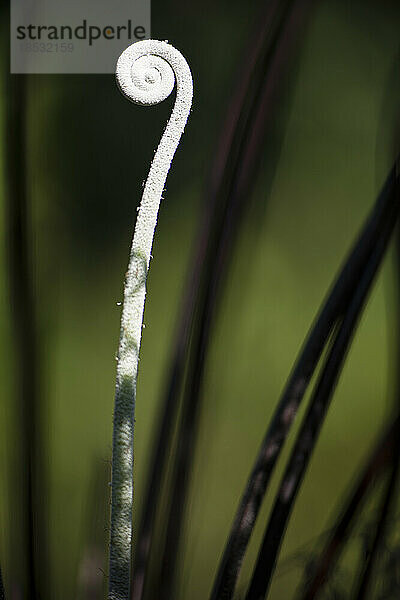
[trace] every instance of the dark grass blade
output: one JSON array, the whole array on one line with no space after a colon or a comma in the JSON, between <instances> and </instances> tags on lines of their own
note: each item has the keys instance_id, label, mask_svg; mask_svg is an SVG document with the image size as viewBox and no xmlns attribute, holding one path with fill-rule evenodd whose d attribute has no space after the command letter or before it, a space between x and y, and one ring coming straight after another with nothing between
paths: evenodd
<instances>
[{"instance_id":1,"label":"dark grass blade","mask_svg":"<svg viewBox=\"0 0 400 600\"><path fill-rule=\"evenodd\" d=\"M398 194L398 182L396 178L391 190L392 208L363 273L337 332L314 393L290 458L289 463L282 480L264 538L247 594L246 600L263 600L267 594L288 520L323 423L338 378L369 290L382 260L398 216L399 201Z\"/></svg>"},{"instance_id":2,"label":"dark grass blade","mask_svg":"<svg viewBox=\"0 0 400 600\"><path fill-rule=\"evenodd\" d=\"M18 459L17 471L13 473L14 481L20 485L13 506L21 506L22 547L16 548L16 560L18 564L24 564L26 571L24 596L34 600L47 598L48 572L45 502L47 488L44 470L41 425L41 367L39 357L39 344L32 272L29 221L29 206L27 176L27 128L26 124L27 106L27 78L23 75L7 75L6 162L6 211L9 288L17 377L17 395Z\"/></svg>"},{"instance_id":3,"label":"dark grass blade","mask_svg":"<svg viewBox=\"0 0 400 600\"><path fill-rule=\"evenodd\" d=\"M343 313L345 307L354 290L379 236L382 227L390 220L393 208L393 192L396 176L395 166L391 172L360 235L340 273L305 343L271 421L257 457L234 521L217 575L211 596L212 600L228 600L232 597L241 566L258 514L263 499L275 465L305 392L336 322Z\"/></svg>"},{"instance_id":4,"label":"dark grass blade","mask_svg":"<svg viewBox=\"0 0 400 600\"><path fill-rule=\"evenodd\" d=\"M313 562L312 570L307 573L303 584L297 596L299 600L313 600L320 595L325 584L334 570L354 527L363 504L368 496L374 488L375 481L382 476L388 464L393 458L393 452L396 445L396 440L400 433L400 421L398 401L399 401L400 379L397 383L396 405L393 410L397 415L374 449L341 514L332 530L322 551ZM393 86L393 81L399 62L397 57L394 64L395 66L389 79L389 83L384 104L383 114L386 116L394 97ZM398 305L400 299L399 295L400 287L400 243L399 228L397 228L397 250L396 254L397 282L396 304ZM398 153L398 126L394 137L392 128L390 134L395 140L394 146L397 150L394 154ZM397 351L395 359L397 365L399 357L400 346L397 342ZM365 565L362 566L361 575L365 574ZM390 474L387 485L390 486ZM384 511L384 501L381 507Z\"/></svg>"},{"instance_id":5,"label":"dark grass blade","mask_svg":"<svg viewBox=\"0 0 400 600\"><path fill-rule=\"evenodd\" d=\"M375 567L378 561L378 554L385 540L387 533L388 523L391 516L395 509L395 504L399 490L400 464L400 424L395 431L395 440L388 477L385 490L382 497L376 525L375 533L371 548L364 563L361 567L361 571L356 586L357 589L354 596L357 600L364 600L369 592ZM399 300L400 280L400 246L399 227L397 231L396 257L397 301ZM400 378L397 377L398 392L397 393L395 411L399 410L400 394ZM399 357L400 344L397 353L397 360Z\"/></svg>"},{"instance_id":6,"label":"dark grass blade","mask_svg":"<svg viewBox=\"0 0 400 600\"><path fill-rule=\"evenodd\" d=\"M287 9L291 2L282 3L277 1L269 3L263 15L258 33L254 37L241 74L240 83L231 104L221 138L213 169L207 196L205 216L201 228L193 267L190 270L189 282L183 303L182 316L174 352L158 431L156 447L151 463L149 482L145 496L144 511L139 531L134 567L134 576L132 598L138 600L143 597L146 574L156 512L159 503L163 474L168 458L168 446L176 417L179 395L182 386L190 337L193 331L195 316L200 310L204 315L207 293L204 288L210 278L210 271L214 266L214 259L221 236L225 229L232 198L228 191L232 186L232 177L237 169L246 146L246 127L253 121L253 130L259 126L263 132L266 114L254 115L254 106L261 93L266 92L254 86L254 80L259 80L255 73L263 70L268 49L275 44L275 39L284 7ZM238 209L230 218L231 226L225 240L233 239L242 208L239 203ZM242 180L242 187L248 181L250 170L254 170L253 159L248 156L247 165L247 178ZM220 261L217 279L230 253L226 246L224 261ZM257 152L262 139L252 141L252 151ZM276 80L269 91L271 100L276 91L273 87L279 87ZM199 324L196 331L199 339ZM228 245L232 248L233 240ZM254 123L257 116L257 127Z\"/></svg>"},{"instance_id":7,"label":"dark grass blade","mask_svg":"<svg viewBox=\"0 0 400 600\"><path fill-rule=\"evenodd\" d=\"M302 600L314 600L321 591L331 572L332 573L350 535L360 509L372 489L375 482L383 473L392 456L399 430L400 422L400 416L396 417L377 444L368 460L363 472L350 496L340 517L331 532L328 541L313 566L312 575L305 583L302 590L297 597Z\"/></svg>"},{"instance_id":8,"label":"dark grass blade","mask_svg":"<svg viewBox=\"0 0 400 600\"><path fill-rule=\"evenodd\" d=\"M268 48L267 56L263 59L262 78L257 91L256 100L247 121L242 142L229 188L228 207L221 228L216 252L211 248L203 293L196 311L196 328L191 341L191 352L183 400L182 419L179 430L170 497L164 549L160 561L162 567L161 574L155 578L160 587L151 595L161 600L173 597L179 548L184 522L184 510L188 487L190 469L194 453L198 419L200 410L204 367L208 349L212 324L218 309L220 293L249 190L254 173L257 168L260 154L260 148L265 138L265 128L271 115L284 70L288 65L288 58L299 33L309 2L291 2L278 28L272 47Z\"/></svg>"}]
</instances>

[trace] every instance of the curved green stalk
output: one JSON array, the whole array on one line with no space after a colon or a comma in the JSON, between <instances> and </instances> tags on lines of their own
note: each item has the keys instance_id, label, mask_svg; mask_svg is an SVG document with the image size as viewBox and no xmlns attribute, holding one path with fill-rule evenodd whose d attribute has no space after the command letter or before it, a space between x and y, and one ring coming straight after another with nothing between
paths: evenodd
<instances>
[{"instance_id":1,"label":"curved green stalk","mask_svg":"<svg viewBox=\"0 0 400 600\"><path fill-rule=\"evenodd\" d=\"M133 102L144 105L157 104L169 96L176 82L176 100L172 113L152 162L143 193L136 223L125 284L118 357L114 417L112 471L110 558L109 571L109 600L128 600L130 579L132 534L134 416L137 374L146 289L146 281L159 206L169 168L184 129L191 107L193 91L191 72L185 58L174 48L165 42L153 40L145 40L132 45L124 51L118 60L116 74L120 90Z\"/></svg>"}]
</instances>

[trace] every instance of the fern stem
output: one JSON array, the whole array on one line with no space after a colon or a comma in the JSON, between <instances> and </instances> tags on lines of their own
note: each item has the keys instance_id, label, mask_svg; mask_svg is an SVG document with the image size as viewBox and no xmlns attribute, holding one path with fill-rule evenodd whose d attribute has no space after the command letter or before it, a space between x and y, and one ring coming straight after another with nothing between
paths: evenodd
<instances>
[{"instance_id":1,"label":"fern stem","mask_svg":"<svg viewBox=\"0 0 400 600\"><path fill-rule=\"evenodd\" d=\"M145 288L159 206L169 168L184 129L191 107L193 91L191 72L185 59L178 51L164 41L145 40L134 44L124 51L118 60L116 74L120 90L133 102L144 105L155 105L171 95L176 80L176 100L172 113L152 162L144 189L136 222L125 283L118 356L114 417L112 469L111 523L109 577L109 600L128 600L130 592L130 581L132 534L134 416L138 365L145 298Z\"/></svg>"}]
</instances>

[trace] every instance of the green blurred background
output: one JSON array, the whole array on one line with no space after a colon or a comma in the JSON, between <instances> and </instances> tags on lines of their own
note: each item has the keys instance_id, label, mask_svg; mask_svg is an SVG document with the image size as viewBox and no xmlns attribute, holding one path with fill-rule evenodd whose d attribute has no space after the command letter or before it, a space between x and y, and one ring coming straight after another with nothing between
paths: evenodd
<instances>
[{"instance_id":1,"label":"green blurred background","mask_svg":"<svg viewBox=\"0 0 400 600\"><path fill-rule=\"evenodd\" d=\"M400 8L397 2L317 1L295 69L280 157L271 189L266 183L273 140L266 139L258 176L249 195L250 208L241 227L207 361L200 432L189 502L179 598L206 598L239 498L270 416L317 309L376 196L390 166L400 86L399 51ZM28 172L32 262L34 270L44 384L44 423L48 438L46 454L50 476L49 507L52 597L63 600L74 596L92 509L94 473L107 471L110 457L115 368L123 280L137 206L148 167L174 100L149 109L132 105L119 94L112 76L52 76L28 76ZM135 519L140 513L152 432L165 379L184 284L205 199L204 192L219 133L247 42L254 28L261 4L229 1L192 3L180 0L152 1L152 37L168 40L185 54L194 75L195 94L192 114L170 174L160 212L149 278L137 400L135 459ZM389 412L397 366L392 358L397 326L393 252L388 255L368 304L293 515L281 555L284 559L326 530L342 496ZM0 243L0 377L3 397L0 406L0 556L7 585L10 560L12 497L9 469L20 434L15 417L15 383L19 372L13 356L13 333L10 321L6 245ZM278 569L270 598L289 598L298 580L299 571ZM261 513L241 580L247 581L273 494ZM2 209L0 236L6 240L7 226ZM101 530L108 525L98 519L96 526Z\"/></svg>"}]
</instances>

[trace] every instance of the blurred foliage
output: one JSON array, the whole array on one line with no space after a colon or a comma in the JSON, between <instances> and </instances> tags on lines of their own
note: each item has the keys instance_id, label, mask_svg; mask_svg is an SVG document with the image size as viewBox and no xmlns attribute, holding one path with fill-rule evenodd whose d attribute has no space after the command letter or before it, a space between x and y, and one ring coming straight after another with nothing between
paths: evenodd
<instances>
[{"instance_id":1,"label":"blurred foliage","mask_svg":"<svg viewBox=\"0 0 400 600\"><path fill-rule=\"evenodd\" d=\"M396 2L322 0L316 6L299 61L280 158L269 198L264 193L274 140L266 140L259 173L231 267L207 365L202 422L191 493L181 581L182 597L203 598L207 595L239 497L266 425L303 339L333 277L359 229L389 168L399 96L399 52L400 8ZM27 76L29 98L28 143L31 240L44 367L46 420L50 477L51 573L53 597L61 600L73 597L86 539L93 528L87 507L96 473L110 458L115 369L122 285L137 204L152 155L171 108L171 100L155 108L134 107L120 96L112 76L58 76ZM235 0L197 3L152 1L152 37L169 40L185 54L194 75L195 91L192 115L172 169L160 213L149 280L138 392L136 434L136 517L139 512L153 424L164 378L185 275L204 199L204 191L220 127L246 43L258 15L256 6ZM283 558L327 528L338 502L387 413L393 386L393 365L389 357L394 340L393 264L388 257L363 319L288 530L282 553ZM13 416L13 390L19 367L13 363L4 243L0 247L0 373L4 400L0 403L1 489L6 490L19 432ZM11 494L0 494L0 556L6 585L9 561ZM288 598L300 578L295 569L275 580L270 598ZM242 578L246 582L265 522L272 495L261 513ZM93 518L102 532L107 525L94 510ZM1 211L0 234L3 240L7 227Z\"/></svg>"}]
</instances>

